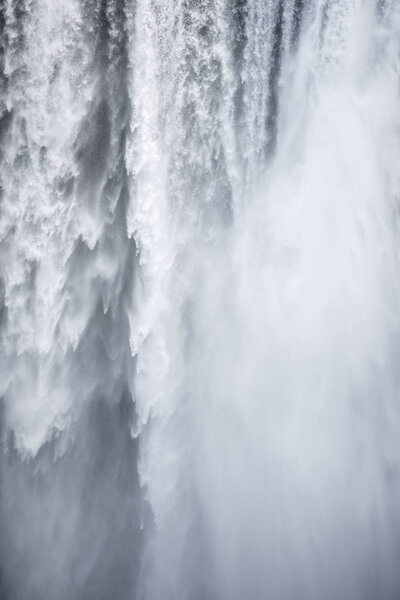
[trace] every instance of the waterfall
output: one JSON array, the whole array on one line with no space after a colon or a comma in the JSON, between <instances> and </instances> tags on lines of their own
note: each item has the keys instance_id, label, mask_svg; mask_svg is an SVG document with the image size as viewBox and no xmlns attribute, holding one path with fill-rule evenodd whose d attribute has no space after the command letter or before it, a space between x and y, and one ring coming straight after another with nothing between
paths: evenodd
<instances>
[{"instance_id":1,"label":"waterfall","mask_svg":"<svg viewBox=\"0 0 400 600\"><path fill-rule=\"evenodd\" d=\"M0 0L0 599L11 600L395 600L400 597L400 167L400 5L397 0Z\"/></svg>"}]
</instances>

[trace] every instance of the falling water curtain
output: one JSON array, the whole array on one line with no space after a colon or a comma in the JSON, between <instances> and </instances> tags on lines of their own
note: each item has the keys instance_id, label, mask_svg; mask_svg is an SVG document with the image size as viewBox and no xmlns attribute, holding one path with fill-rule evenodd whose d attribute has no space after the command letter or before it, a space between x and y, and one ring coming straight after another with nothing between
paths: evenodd
<instances>
[{"instance_id":1,"label":"falling water curtain","mask_svg":"<svg viewBox=\"0 0 400 600\"><path fill-rule=\"evenodd\" d=\"M398 600L400 596L400 79L400 3L396 0L0 0L0 600Z\"/></svg>"}]
</instances>

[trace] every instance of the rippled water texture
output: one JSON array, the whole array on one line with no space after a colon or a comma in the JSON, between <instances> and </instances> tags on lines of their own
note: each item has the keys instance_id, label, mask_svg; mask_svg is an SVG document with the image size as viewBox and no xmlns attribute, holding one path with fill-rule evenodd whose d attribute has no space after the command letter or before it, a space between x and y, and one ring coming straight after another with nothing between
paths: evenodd
<instances>
[{"instance_id":1,"label":"rippled water texture","mask_svg":"<svg viewBox=\"0 0 400 600\"><path fill-rule=\"evenodd\" d=\"M398 0L0 0L0 600L399 600L400 591L400 5Z\"/></svg>"}]
</instances>

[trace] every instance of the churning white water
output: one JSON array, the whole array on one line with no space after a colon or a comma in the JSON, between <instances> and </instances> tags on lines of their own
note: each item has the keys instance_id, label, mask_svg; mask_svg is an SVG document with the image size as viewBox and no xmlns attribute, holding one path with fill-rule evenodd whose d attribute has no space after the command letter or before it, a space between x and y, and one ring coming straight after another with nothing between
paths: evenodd
<instances>
[{"instance_id":1,"label":"churning white water","mask_svg":"<svg viewBox=\"0 0 400 600\"><path fill-rule=\"evenodd\" d=\"M1 287L0 358L0 599L5 600L394 600L400 599L400 4L398 0L0 0L0 265Z\"/></svg>"}]
</instances>

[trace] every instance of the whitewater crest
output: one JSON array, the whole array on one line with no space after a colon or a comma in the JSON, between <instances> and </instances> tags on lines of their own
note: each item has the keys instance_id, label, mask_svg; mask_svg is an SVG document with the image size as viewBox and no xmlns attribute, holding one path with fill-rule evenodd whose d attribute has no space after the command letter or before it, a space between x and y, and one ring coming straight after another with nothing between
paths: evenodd
<instances>
[{"instance_id":1,"label":"whitewater crest","mask_svg":"<svg viewBox=\"0 0 400 600\"><path fill-rule=\"evenodd\" d=\"M400 534L400 220L400 4L389 0L0 0L0 434L0 597L9 600L261 600L396 600L400 594L399 560Z\"/></svg>"}]
</instances>

